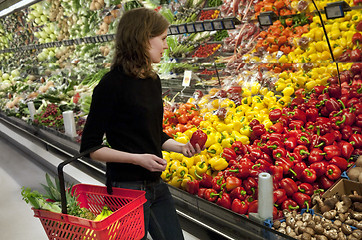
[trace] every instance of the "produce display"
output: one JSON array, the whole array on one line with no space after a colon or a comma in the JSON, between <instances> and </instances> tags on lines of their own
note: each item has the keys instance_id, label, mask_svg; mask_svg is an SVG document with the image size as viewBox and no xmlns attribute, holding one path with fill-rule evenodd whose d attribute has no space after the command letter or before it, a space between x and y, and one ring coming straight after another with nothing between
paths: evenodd
<instances>
[{"instance_id":1,"label":"produce display","mask_svg":"<svg viewBox=\"0 0 362 240\"><path fill-rule=\"evenodd\" d=\"M360 228L356 222L350 223L359 213L358 203L353 196L340 196L329 210L313 214L309 210L327 205L322 194L346 177L353 181L361 182L362 122L362 55L361 51L362 12L358 1L345 1L352 7L341 18L327 19L323 11L325 6L333 1L275 0L254 1L205 0L165 1L159 4L153 1L83 0L46 0L15 12L0 19L0 108L2 112L43 128L64 132L61 112L74 110L78 136L73 141L79 141L92 98L92 91L109 68L112 61L112 40L87 42L90 37L102 37L114 34L119 16L130 9L141 6L153 8L161 13L174 25L231 17L235 18L235 29L207 31L167 36L168 47L161 63L154 66L162 81L164 96L163 132L181 143L198 143L204 150L198 155L188 158L179 153L163 151L163 156L168 165L160 177L168 184L224 208L245 216L258 211L258 175L262 172L269 172L273 178L274 206L273 210L274 228L295 238L308 239L360 239ZM277 17L270 26L260 26L257 17L268 10L274 12ZM184 70L190 70L194 73L190 87L181 86ZM27 105L31 100L37 111L32 122ZM24 199L41 198L39 194L24 190ZM355 212L340 212L347 205ZM336 218L339 214L345 214L346 222ZM31 49L21 48L28 45L37 46ZM47 48L46 43L59 43ZM73 41L70 45L65 40Z\"/></svg>"}]
</instances>

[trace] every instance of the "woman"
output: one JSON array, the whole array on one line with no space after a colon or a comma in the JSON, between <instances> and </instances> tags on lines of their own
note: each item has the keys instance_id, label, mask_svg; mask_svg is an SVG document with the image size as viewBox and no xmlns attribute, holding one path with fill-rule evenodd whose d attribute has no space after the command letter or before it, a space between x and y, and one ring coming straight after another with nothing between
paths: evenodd
<instances>
[{"instance_id":1,"label":"woman","mask_svg":"<svg viewBox=\"0 0 362 240\"><path fill-rule=\"evenodd\" d=\"M142 8L138 8L127 12L121 17L116 34L115 47L115 53L110 72L106 74L95 88L93 93L91 107L84 130L81 143L81 152L101 144L104 133L111 148L104 147L91 153L90 158L106 163L107 169L106 174L108 186L142 190L146 191L146 197L147 201L144 205L145 233L149 232L153 239L183 239L182 231L176 213L173 200L166 184L161 180L160 175L166 167L167 162L162 157L162 150L178 152L190 157L202 150L198 145L194 148L190 143L184 144L179 143L167 136L162 129L163 112L162 91L159 76L153 71L152 63L160 63L164 50L168 48L166 40L169 23L162 15L153 10Z\"/></svg>"}]
</instances>

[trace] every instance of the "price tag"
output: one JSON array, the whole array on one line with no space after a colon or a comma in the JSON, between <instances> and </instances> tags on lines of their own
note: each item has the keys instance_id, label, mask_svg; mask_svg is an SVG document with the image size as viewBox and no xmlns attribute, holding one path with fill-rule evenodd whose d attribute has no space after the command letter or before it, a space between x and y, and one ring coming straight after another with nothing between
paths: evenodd
<instances>
[{"instance_id":1,"label":"price tag","mask_svg":"<svg viewBox=\"0 0 362 240\"><path fill-rule=\"evenodd\" d=\"M213 24L215 30L220 30L224 29L224 27L222 21L214 21Z\"/></svg>"},{"instance_id":2,"label":"price tag","mask_svg":"<svg viewBox=\"0 0 362 240\"><path fill-rule=\"evenodd\" d=\"M171 34L175 34L173 35L179 34L179 30L178 30L177 26L171 26L170 28Z\"/></svg>"},{"instance_id":3,"label":"price tag","mask_svg":"<svg viewBox=\"0 0 362 240\"><path fill-rule=\"evenodd\" d=\"M203 26L204 24L204 29L207 31L213 31L214 29L213 25L211 21L204 21Z\"/></svg>"},{"instance_id":4,"label":"price tag","mask_svg":"<svg viewBox=\"0 0 362 240\"><path fill-rule=\"evenodd\" d=\"M183 83L182 81L182 86L186 87L189 86L190 86L192 75L192 71L189 70L185 70L184 74Z\"/></svg>"},{"instance_id":5,"label":"price tag","mask_svg":"<svg viewBox=\"0 0 362 240\"><path fill-rule=\"evenodd\" d=\"M235 29L235 27L234 23L232 19L224 19L223 22L225 29Z\"/></svg>"},{"instance_id":6,"label":"price tag","mask_svg":"<svg viewBox=\"0 0 362 240\"><path fill-rule=\"evenodd\" d=\"M192 23L188 23L190 24L186 24L187 31L188 33L192 33L196 32L195 25Z\"/></svg>"},{"instance_id":7,"label":"price tag","mask_svg":"<svg viewBox=\"0 0 362 240\"><path fill-rule=\"evenodd\" d=\"M325 7L325 11L327 19L332 19L344 17L344 12L342 6L343 5L338 5L334 6L327 6Z\"/></svg>"},{"instance_id":8,"label":"price tag","mask_svg":"<svg viewBox=\"0 0 362 240\"><path fill-rule=\"evenodd\" d=\"M178 30L180 34L183 34L187 32L187 29L185 24L180 25L178 26Z\"/></svg>"},{"instance_id":9,"label":"price tag","mask_svg":"<svg viewBox=\"0 0 362 240\"><path fill-rule=\"evenodd\" d=\"M171 35L171 31L169 27L167 30L167 35Z\"/></svg>"},{"instance_id":10,"label":"price tag","mask_svg":"<svg viewBox=\"0 0 362 240\"><path fill-rule=\"evenodd\" d=\"M278 51L276 57L278 60L284 53L282 51Z\"/></svg>"},{"instance_id":11,"label":"price tag","mask_svg":"<svg viewBox=\"0 0 362 240\"><path fill-rule=\"evenodd\" d=\"M201 22L196 22L195 24L195 28L196 32L201 32L205 30L204 27L203 23Z\"/></svg>"}]
</instances>

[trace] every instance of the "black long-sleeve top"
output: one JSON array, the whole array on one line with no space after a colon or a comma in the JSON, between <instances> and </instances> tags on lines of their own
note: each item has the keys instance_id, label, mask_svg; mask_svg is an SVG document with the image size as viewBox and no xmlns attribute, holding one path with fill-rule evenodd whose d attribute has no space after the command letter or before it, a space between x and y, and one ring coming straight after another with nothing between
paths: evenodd
<instances>
[{"instance_id":1,"label":"black long-sleeve top","mask_svg":"<svg viewBox=\"0 0 362 240\"><path fill-rule=\"evenodd\" d=\"M106 74L95 88L93 92L90 110L83 132L80 151L82 152L96 146L101 145L104 133L111 148L125 152L142 154L147 153L162 157L162 144L170 138L164 133L162 128L163 112L162 91L160 79L144 79L131 77L126 75L121 68L115 68ZM127 181L154 180L159 178L161 172L152 172L138 165L122 163L107 162L107 184L111 181Z\"/></svg>"}]
</instances>

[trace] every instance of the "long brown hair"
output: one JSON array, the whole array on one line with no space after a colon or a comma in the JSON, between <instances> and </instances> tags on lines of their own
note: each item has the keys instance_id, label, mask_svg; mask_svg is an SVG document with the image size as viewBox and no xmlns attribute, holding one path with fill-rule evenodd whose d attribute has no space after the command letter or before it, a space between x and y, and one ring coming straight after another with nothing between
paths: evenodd
<instances>
[{"instance_id":1,"label":"long brown hair","mask_svg":"<svg viewBox=\"0 0 362 240\"><path fill-rule=\"evenodd\" d=\"M157 74L153 71L152 62L148 50L150 48L149 43L149 39L160 35L169 27L169 21L160 14L154 10L145 8L136 8L128 11L124 13L119 22L116 34L115 45L115 51L111 67L112 69L121 66L126 74L135 77L145 78L150 77L154 78Z\"/></svg>"}]
</instances>

